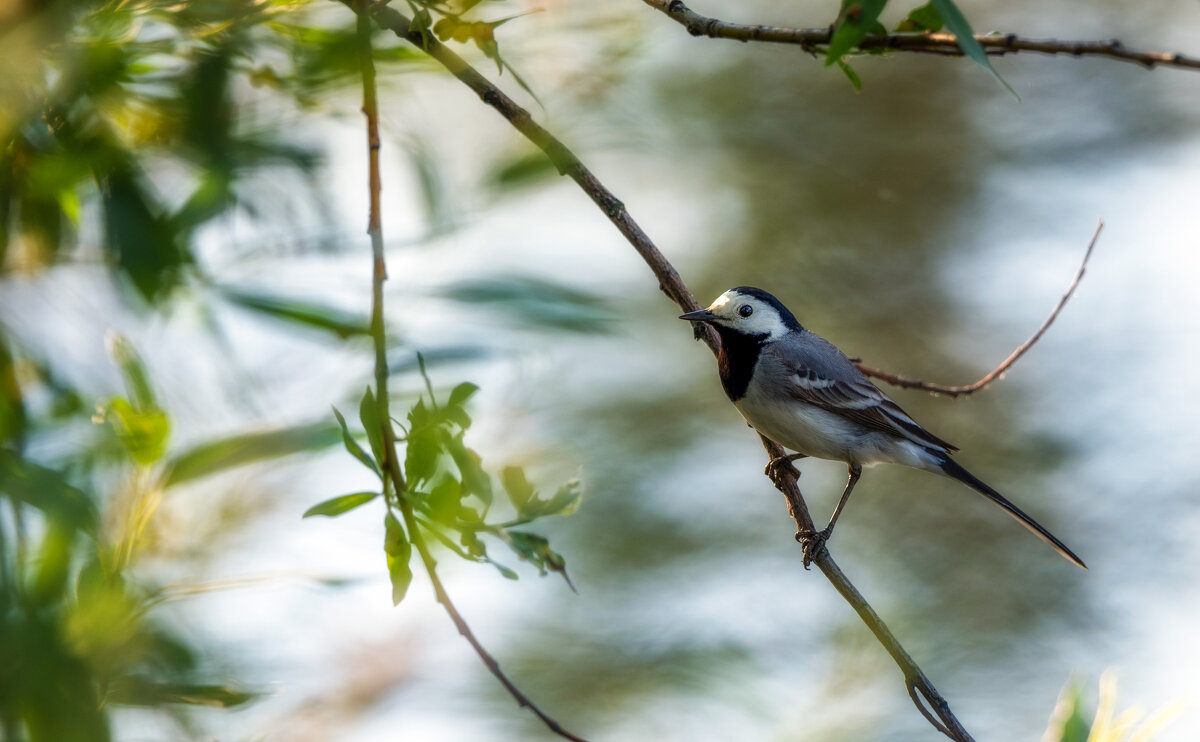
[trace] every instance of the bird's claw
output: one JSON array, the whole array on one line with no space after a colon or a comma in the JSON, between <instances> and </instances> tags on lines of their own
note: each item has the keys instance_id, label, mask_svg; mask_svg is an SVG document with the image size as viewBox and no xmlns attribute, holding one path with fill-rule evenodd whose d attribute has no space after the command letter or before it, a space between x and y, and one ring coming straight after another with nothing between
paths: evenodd
<instances>
[{"instance_id":1,"label":"bird's claw","mask_svg":"<svg viewBox=\"0 0 1200 742\"><path fill-rule=\"evenodd\" d=\"M798 531L795 535L795 540L801 544L803 552L803 565L806 570L813 561L825 551L825 545L831 534L831 529L827 528L821 531L807 530Z\"/></svg>"},{"instance_id":2,"label":"bird's claw","mask_svg":"<svg viewBox=\"0 0 1200 742\"><path fill-rule=\"evenodd\" d=\"M764 468L764 474L777 484L783 481L784 475L788 476L794 481L798 480L800 473L792 462L792 458L787 456L772 458Z\"/></svg>"}]
</instances>

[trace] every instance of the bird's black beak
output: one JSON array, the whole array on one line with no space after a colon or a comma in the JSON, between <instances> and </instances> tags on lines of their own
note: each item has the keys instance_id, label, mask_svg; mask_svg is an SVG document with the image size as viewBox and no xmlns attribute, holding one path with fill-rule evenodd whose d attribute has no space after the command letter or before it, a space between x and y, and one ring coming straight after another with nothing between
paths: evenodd
<instances>
[{"instance_id":1,"label":"bird's black beak","mask_svg":"<svg viewBox=\"0 0 1200 742\"><path fill-rule=\"evenodd\" d=\"M702 322L713 321L717 318L712 312L707 309L703 309L679 315L679 319L695 322Z\"/></svg>"}]
</instances>

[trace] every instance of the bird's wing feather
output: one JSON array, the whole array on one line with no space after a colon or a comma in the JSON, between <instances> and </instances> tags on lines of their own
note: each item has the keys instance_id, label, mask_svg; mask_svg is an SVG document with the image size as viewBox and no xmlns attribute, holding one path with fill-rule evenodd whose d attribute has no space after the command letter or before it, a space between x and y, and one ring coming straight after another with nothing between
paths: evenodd
<instances>
[{"instance_id":1,"label":"bird's wing feather","mask_svg":"<svg viewBox=\"0 0 1200 742\"><path fill-rule=\"evenodd\" d=\"M840 379L825 375L810 366L787 358L787 367L792 372L790 390L796 398L874 430L910 440L920 445L952 452L958 450L955 446L931 434L917 423L893 401L864 377L854 378L846 374L840 374Z\"/></svg>"}]
</instances>

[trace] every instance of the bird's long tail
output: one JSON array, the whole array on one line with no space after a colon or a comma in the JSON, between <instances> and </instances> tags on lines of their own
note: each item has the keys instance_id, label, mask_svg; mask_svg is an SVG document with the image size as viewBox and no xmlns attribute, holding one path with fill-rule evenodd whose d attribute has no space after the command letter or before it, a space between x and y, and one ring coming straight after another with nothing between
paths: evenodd
<instances>
[{"instance_id":1,"label":"bird's long tail","mask_svg":"<svg viewBox=\"0 0 1200 742\"><path fill-rule=\"evenodd\" d=\"M965 484L990 499L1037 536L1050 545L1062 556L1082 568L1087 569L1083 561L1055 536L995 490L972 474L948 456L942 453L938 456L941 472Z\"/></svg>"}]
</instances>

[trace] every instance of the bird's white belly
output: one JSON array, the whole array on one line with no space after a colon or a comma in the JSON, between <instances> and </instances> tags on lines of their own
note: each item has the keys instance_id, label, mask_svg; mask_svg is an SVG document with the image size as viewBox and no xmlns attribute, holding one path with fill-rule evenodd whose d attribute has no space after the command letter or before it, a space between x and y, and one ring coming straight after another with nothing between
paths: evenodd
<instances>
[{"instance_id":1,"label":"bird's white belly","mask_svg":"<svg viewBox=\"0 0 1200 742\"><path fill-rule=\"evenodd\" d=\"M896 463L925 469L929 455L920 447L906 440L884 434L817 407L787 399L780 400L763 393L753 382L744 397L734 403L748 423L763 435L791 450L811 457L867 465L878 463Z\"/></svg>"}]
</instances>

